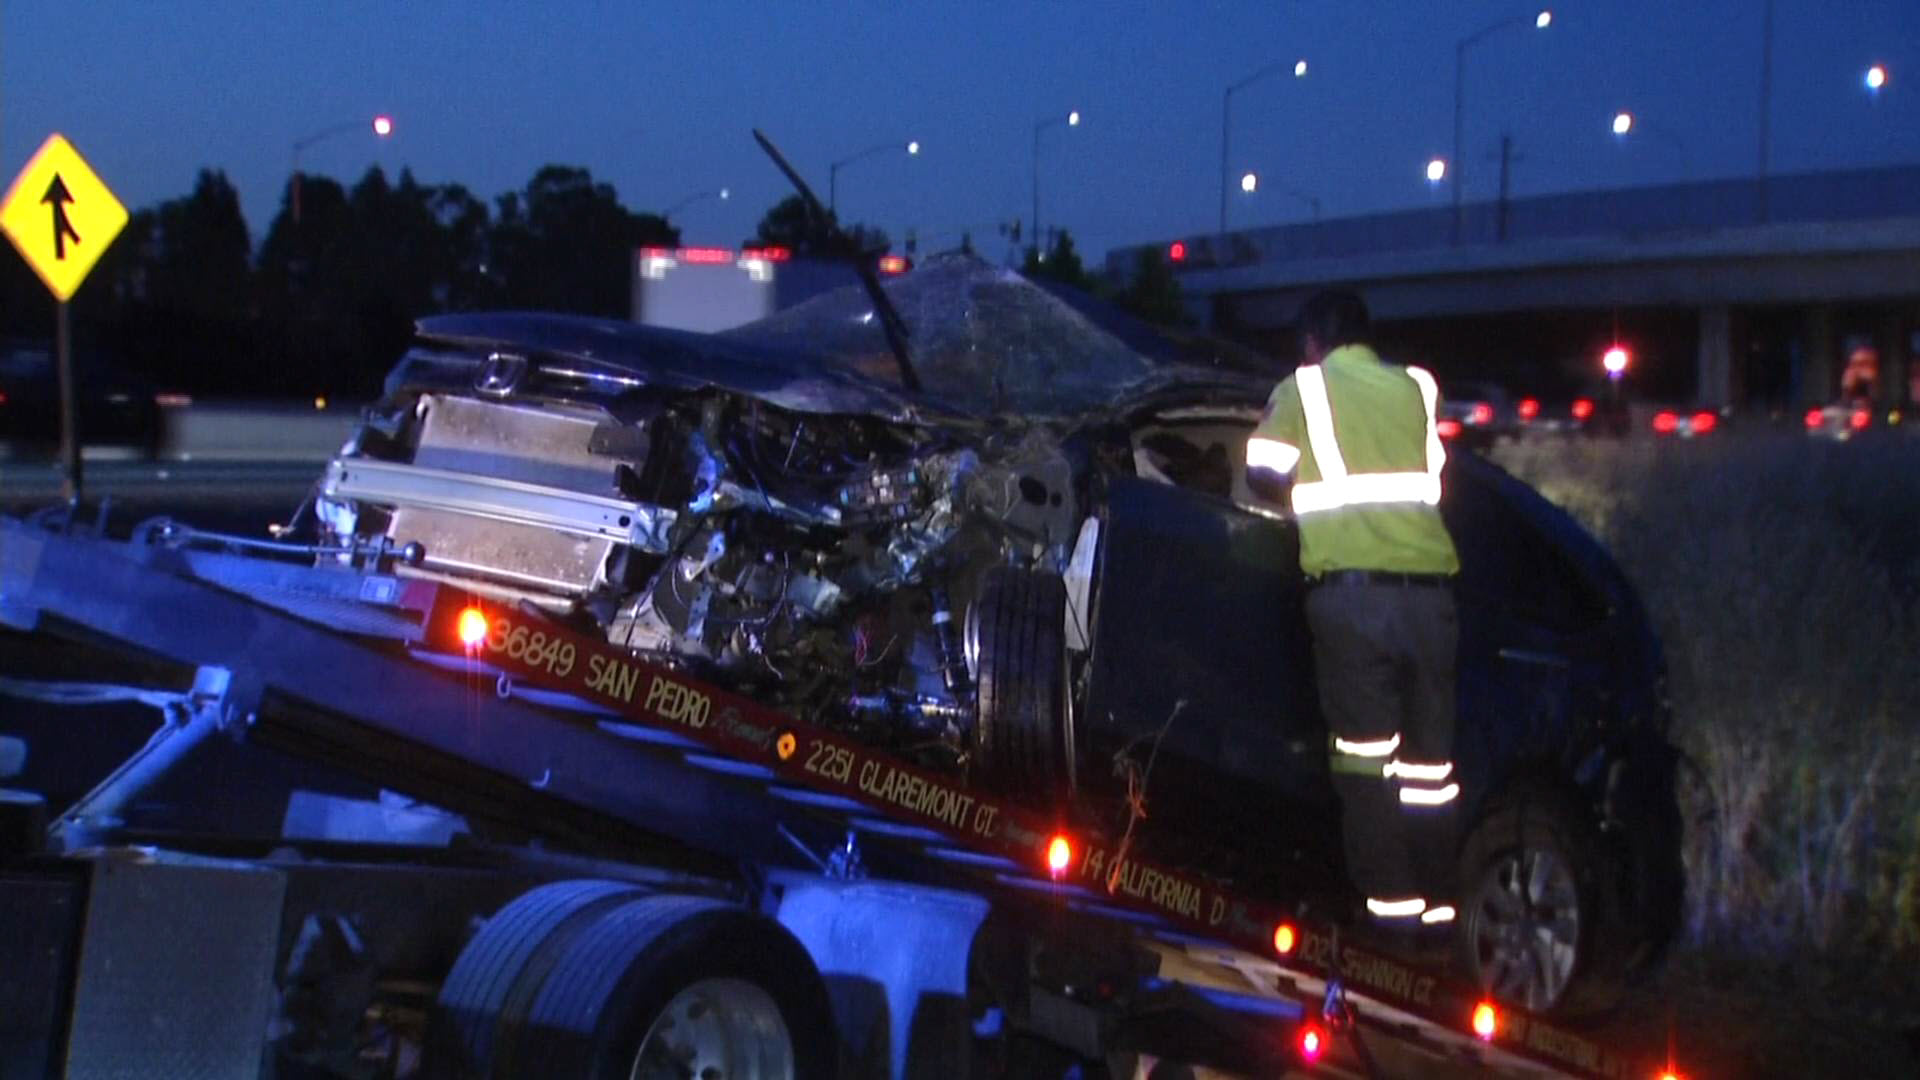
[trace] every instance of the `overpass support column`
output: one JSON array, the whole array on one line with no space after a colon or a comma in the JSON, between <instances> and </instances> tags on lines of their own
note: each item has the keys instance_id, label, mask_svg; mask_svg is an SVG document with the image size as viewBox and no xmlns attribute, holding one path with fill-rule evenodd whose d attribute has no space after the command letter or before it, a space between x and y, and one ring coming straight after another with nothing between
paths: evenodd
<instances>
[{"instance_id":1,"label":"overpass support column","mask_svg":"<svg viewBox=\"0 0 1920 1080\"><path fill-rule=\"evenodd\" d=\"M1835 397L1838 389L1837 373L1834 365L1836 349L1832 327L1832 309L1825 304L1807 308L1803 334L1805 354L1802 382L1798 390L1802 405L1825 405Z\"/></svg>"},{"instance_id":2,"label":"overpass support column","mask_svg":"<svg viewBox=\"0 0 1920 1080\"><path fill-rule=\"evenodd\" d=\"M1734 380L1731 347L1731 311L1727 305L1712 305L1700 309L1698 317L1698 334L1696 402L1700 407L1717 410L1732 403Z\"/></svg>"}]
</instances>

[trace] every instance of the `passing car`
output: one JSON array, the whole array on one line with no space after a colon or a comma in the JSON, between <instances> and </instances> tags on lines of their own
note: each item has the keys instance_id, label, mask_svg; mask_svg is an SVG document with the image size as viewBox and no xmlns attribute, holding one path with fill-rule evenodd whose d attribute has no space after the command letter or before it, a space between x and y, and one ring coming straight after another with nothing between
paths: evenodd
<instances>
[{"instance_id":1,"label":"passing car","mask_svg":"<svg viewBox=\"0 0 1920 1080\"><path fill-rule=\"evenodd\" d=\"M1601 387L1562 397L1523 397L1517 405L1522 431L1526 434L1625 437L1632 429L1629 405L1617 394Z\"/></svg>"},{"instance_id":2,"label":"passing car","mask_svg":"<svg viewBox=\"0 0 1920 1080\"><path fill-rule=\"evenodd\" d=\"M1846 441L1875 427L1877 418L1871 404L1856 401L1836 403L1809 408L1802 420L1809 436L1834 441Z\"/></svg>"},{"instance_id":3,"label":"passing car","mask_svg":"<svg viewBox=\"0 0 1920 1080\"><path fill-rule=\"evenodd\" d=\"M886 298L904 314L912 361L891 346L870 294L842 289L717 337L566 316L505 313L426 318L357 435L329 466L316 506L327 543L397 552L396 570L525 607L952 775L1127 838L1139 853L1287 901L1344 896L1339 820L1316 695L1293 520L1247 488L1244 450L1275 373L1152 359L1010 271L946 255L886 283ZM1441 508L1462 552L1458 770L1464 828L1433 885L1461 897L1458 948L1468 976L1535 1008L1576 1007L1658 958L1677 925L1680 864L1661 649L1629 584L1595 541L1530 489L1474 455L1452 454Z\"/></svg>"},{"instance_id":4,"label":"passing car","mask_svg":"<svg viewBox=\"0 0 1920 1080\"><path fill-rule=\"evenodd\" d=\"M160 408L150 383L102 358L83 351L74 355L75 401L79 436L83 445L124 447L142 456L153 456L160 444L163 429ZM56 359L52 347L45 342L0 341L0 444L16 453L50 453L60 442L60 401Z\"/></svg>"},{"instance_id":5,"label":"passing car","mask_svg":"<svg viewBox=\"0 0 1920 1080\"><path fill-rule=\"evenodd\" d=\"M1481 382L1459 382L1443 386L1438 411L1438 427L1441 437L1456 445L1475 450L1486 450L1502 440L1518 438L1524 422L1519 407L1506 390L1496 384Z\"/></svg>"}]
</instances>

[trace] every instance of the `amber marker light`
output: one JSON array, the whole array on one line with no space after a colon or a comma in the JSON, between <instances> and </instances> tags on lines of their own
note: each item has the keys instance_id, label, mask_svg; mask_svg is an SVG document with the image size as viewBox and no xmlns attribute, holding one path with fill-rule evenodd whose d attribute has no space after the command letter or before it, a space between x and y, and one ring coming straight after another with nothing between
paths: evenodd
<instances>
[{"instance_id":1,"label":"amber marker light","mask_svg":"<svg viewBox=\"0 0 1920 1080\"><path fill-rule=\"evenodd\" d=\"M475 607L468 607L461 610L457 619L457 633L461 642L469 649L477 648L486 638L488 633L488 620L484 612Z\"/></svg>"},{"instance_id":2,"label":"amber marker light","mask_svg":"<svg viewBox=\"0 0 1920 1080\"><path fill-rule=\"evenodd\" d=\"M1498 1028L1498 1015L1495 1006L1489 1002L1480 1002L1475 1008L1472 1015L1471 1024L1474 1035L1484 1042L1492 1042Z\"/></svg>"},{"instance_id":3,"label":"amber marker light","mask_svg":"<svg viewBox=\"0 0 1920 1080\"><path fill-rule=\"evenodd\" d=\"M1291 955L1297 944L1297 932L1294 926L1288 923L1280 923L1275 930L1273 940L1276 952L1282 956Z\"/></svg>"},{"instance_id":4,"label":"amber marker light","mask_svg":"<svg viewBox=\"0 0 1920 1080\"><path fill-rule=\"evenodd\" d=\"M1062 834L1057 834L1051 838L1046 851L1046 861L1049 872L1055 879L1065 874L1072 862L1072 847L1068 838Z\"/></svg>"}]
</instances>

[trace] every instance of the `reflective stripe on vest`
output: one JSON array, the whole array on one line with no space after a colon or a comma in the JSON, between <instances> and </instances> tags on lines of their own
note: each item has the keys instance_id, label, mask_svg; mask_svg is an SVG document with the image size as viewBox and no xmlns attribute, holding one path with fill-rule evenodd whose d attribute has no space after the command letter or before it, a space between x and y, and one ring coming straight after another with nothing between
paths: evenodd
<instances>
[{"instance_id":1,"label":"reflective stripe on vest","mask_svg":"<svg viewBox=\"0 0 1920 1080\"><path fill-rule=\"evenodd\" d=\"M1404 369L1420 390L1425 414L1426 434L1426 470L1349 473L1335 434L1332 411L1322 366L1305 364L1295 372L1309 443L1321 476L1319 481L1295 484L1292 490L1292 507L1297 516L1359 505L1438 504L1441 492L1440 475L1445 458L1436 423L1438 388L1429 373L1414 367Z\"/></svg>"},{"instance_id":2,"label":"reflective stripe on vest","mask_svg":"<svg viewBox=\"0 0 1920 1080\"><path fill-rule=\"evenodd\" d=\"M1291 473L1302 455L1298 448L1278 440L1255 436L1248 439L1246 454L1248 468L1266 468L1282 474Z\"/></svg>"}]
</instances>

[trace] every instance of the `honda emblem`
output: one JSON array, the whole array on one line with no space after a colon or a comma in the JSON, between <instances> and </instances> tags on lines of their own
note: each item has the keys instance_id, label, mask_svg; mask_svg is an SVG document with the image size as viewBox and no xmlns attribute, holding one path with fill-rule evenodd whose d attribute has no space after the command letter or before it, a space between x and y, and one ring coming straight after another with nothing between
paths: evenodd
<instances>
[{"instance_id":1,"label":"honda emblem","mask_svg":"<svg viewBox=\"0 0 1920 1080\"><path fill-rule=\"evenodd\" d=\"M474 387L479 392L495 396L507 396L517 388L527 372L528 366L526 357L498 352L489 355L474 379Z\"/></svg>"}]
</instances>

